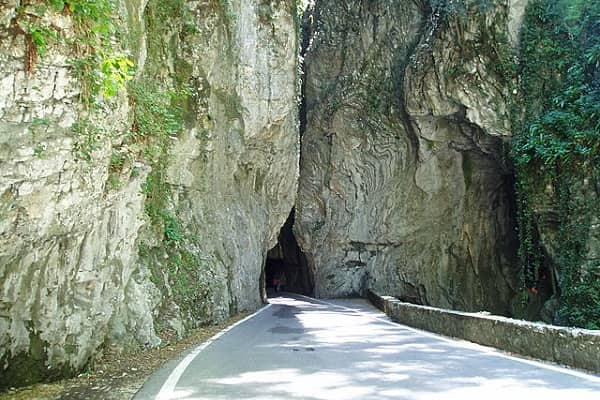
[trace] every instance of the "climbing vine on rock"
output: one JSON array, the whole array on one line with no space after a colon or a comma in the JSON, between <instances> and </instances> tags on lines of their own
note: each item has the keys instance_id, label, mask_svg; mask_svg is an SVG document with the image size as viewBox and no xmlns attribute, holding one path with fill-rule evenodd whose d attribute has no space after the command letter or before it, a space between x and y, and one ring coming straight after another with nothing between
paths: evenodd
<instances>
[{"instance_id":1,"label":"climbing vine on rock","mask_svg":"<svg viewBox=\"0 0 600 400\"><path fill-rule=\"evenodd\" d=\"M119 31L119 25L116 0L49 0L45 2L35 1L22 2L13 21L16 32L24 33L27 47L27 53L25 58L26 70L30 72L34 69L37 62L46 55L50 46L57 44L69 46L74 56L70 61L82 85L81 99L86 104L92 102L95 96L113 97L119 90L125 89L125 83L133 78L134 64L127 55L115 48L115 38ZM71 17L74 26L75 37L68 36L63 27L56 23L56 17Z\"/></svg>"},{"instance_id":2,"label":"climbing vine on rock","mask_svg":"<svg viewBox=\"0 0 600 400\"><path fill-rule=\"evenodd\" d=\"M177 46L172 44L184 39L185 35L196 35L193 14L184 0L166 2L159 0L150 0L145 10L146 38L148 57L143 74L129 85L130 100L134 113L131 130L123 145L139 151L139 156L152 168L141 190L145 196L145 211L150 221L150 232L143 237L139 245L139 254L143 262L148 265L153 283L161 290L163 297L161 315L173 318L171 306L175 304L185 323L198 323L206 319L206 301L209 290L206 283L202 278L205 263L201 257L200 238L191 232L182 219L174 197L173 186L168 182L167 171L172 158L172 146L184 132L186 117L193 113L190 108L195 95L189 71L183 68L167 68L177 57ZM177 60L178 67L182 64L184 60Z\"/></svg>"},{"instance_id":3,"label":"climbing vine on rock","mask_svg":"<svg viewBox=\"0 0 600 400\"><path fill-rule=\"evenodd\" d=\"M27 74L33 74L37 67L49 68L47 64L56 63L56 54L67 55L66 63L70 65L71 75L77 79L79 88L80 112L71 130L74 140L73 151L78 160L91 162L96 151L105 147L115 134L105 127L101 121L110 109L114 109L116 102L110 100L120 92L125 92L127 84L134 78L135 67L131 58L118 43L117 38L122 32L124 22L120 19L118 9L119 2L115 0L23 0L19 4L11 21L11 32L17 37L24 37L25 47L24 67ZM43 152L43 145L38 143L37 148ZM65 63L60 57L58 63Z\"/></svg>"},{"instance_id":4,"label":"climbing vine on rock","mask_svg":"<svg viewBox=\"0 0 600 400\"><path fill-rule=\"evenodd\" d=\"M522 113L517 118L512 150L517 172L517 189L521 246L520 253L523 270L523 285L536 294L545 279L551 278L554 296L560 301L556 321L588 328L600 328L600 261L586 258L591 225L600 218L600 70L600 2L535 0L529 4L522 33L520 55L520 101ZM552 258L543 253L544 240L556 243ZM544 232L555 232L555 238L540 238Z\"/></svg>"}]
</instances>

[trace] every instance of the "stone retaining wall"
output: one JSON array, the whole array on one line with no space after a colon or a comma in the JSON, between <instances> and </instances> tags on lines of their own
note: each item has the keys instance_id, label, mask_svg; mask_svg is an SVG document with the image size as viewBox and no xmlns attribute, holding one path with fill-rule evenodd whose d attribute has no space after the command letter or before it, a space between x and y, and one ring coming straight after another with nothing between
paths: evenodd
<instances>
[{"instance_id":1,"label":"stone retaining wall","mask_svg":"<svg viewBox=\"0 0 600 400\"><path fill-rule=\"evenodd\" d=\"M596 331L562 327L513 319L482 313L467 313L405 303L389 296L382 296L369 291L369 300L377 307L386 313L393 321L416 328L466 340L483 345L493 347L513 353L600 373L600 331Z\"/></svg>"}]
</instances>

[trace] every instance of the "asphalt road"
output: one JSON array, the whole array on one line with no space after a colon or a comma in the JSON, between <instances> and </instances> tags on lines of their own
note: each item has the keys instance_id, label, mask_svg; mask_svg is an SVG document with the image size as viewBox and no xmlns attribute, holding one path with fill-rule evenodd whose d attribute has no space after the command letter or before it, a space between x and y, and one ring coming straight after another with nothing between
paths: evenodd
<instances>
[{"instance_id":1,"label":"asphalt road","mask_svg":"<svg viewBox=\"0 0 600 400\"><path fill-rule=\"evenodd\" d=\"M279 399L336 400L389 400L393 399L434 400L506 399L511 400L600 400L600 377L537 362L514 358L491 349L461 341L457 341L418 331L392 323L381 313L362 300L341 300L324 302L288 294L270 299L271 305L228 331L212 342L197 349L181 360L173 362L148 380L135 399L275 400Z\"/></svg>"}]
</instances>

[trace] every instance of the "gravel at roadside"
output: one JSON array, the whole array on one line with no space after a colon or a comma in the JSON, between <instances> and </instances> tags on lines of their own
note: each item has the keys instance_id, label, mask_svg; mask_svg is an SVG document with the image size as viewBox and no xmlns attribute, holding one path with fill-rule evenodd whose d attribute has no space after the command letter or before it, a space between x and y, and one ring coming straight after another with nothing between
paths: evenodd
<instances>
[{"instance_id":1,"label":"gravel at roadside","mask_svg":"<svg viewBox=\"0 0 600 400\"><path fill-rule=\"evenodd\" d=\"M91 366L89 370L75 378L48 384L38 384L0 394L0 400L130 400L139 389L148 377L168 361L179 357L189 349L194 348L208 339L221 330L247 316L248 312L237 315L218 325L200 328L192 331L190 335L180 340L176 340L172 336L166 335L162 338L165 345L159 348L128 353L118 353L109 349L105 351L105 355Z\"/></svg>"}]
</instances>

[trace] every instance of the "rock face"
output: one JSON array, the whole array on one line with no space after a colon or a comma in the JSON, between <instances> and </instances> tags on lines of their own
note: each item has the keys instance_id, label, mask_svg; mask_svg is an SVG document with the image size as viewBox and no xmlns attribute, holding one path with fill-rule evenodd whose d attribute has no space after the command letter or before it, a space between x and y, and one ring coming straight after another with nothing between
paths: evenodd
<instances>
[{"instance_id":1,"label":"rock face","mask_svg":"<svg viewBox=\"0 0 600 400\"><path fill-rule=\"evenodd\" d=\"M384 1L359 1L348 3L324 0L317 3L313 15L313 37L306 56L306 126L303 135L300 181L295 231L299 242L315 272L315 293L322 297L363 294L370 288L414 302L465 310L484 310L504 314L510 313L509 305L517 289L516 243L510 167L504 163L503 146L510 132L506 98L511 95L503 66L514 42L525 2L494 1L484 6L469 0L464 8L453 6L454 2Z\"/></svg>"},{"instance_id":2,"label":"rock face","mask_svg":"<svg viewBox=\"0 0 600 400\"><path fill-rule=\"evenodd\" d=\"M365 295L369 289L414 302L462 310L509 314L519 286L512 169L504 153L512 129L509 103L517 91L513 58L528 0L317 0L306 17L302 157L299 170L298 93L298 21L296 0L120 0L114 10L108 0L91 1L83 14L69 2L7 0L0 5L0 388L62 376L78 371L107 345L123 348L158 345L162 334L184 335L187 329L221 320L238 311L256 309L265 297L265 277L284 270L288 288L322 297ZM598 265L598 217L593 214L585 239L586 265ZM555 228L539 223L539 240L550 260L560 245ZM597 200L598 187L584 179L581 192Z\"/></svg>"},{"instance_id":3,"label":"rock face","mask_svg":"<svg viewBox=\"0 0 600 400\"><path fill-rule=\"evenodd\" d=\"M122 90L110 100L97 96L100 107L84 105L85 83L76 75L73 60L80 56L71 45L59 40L48 43L47 53L33 59L31 33L14 28L31 19L66 38L78 37L71 12L67 8L39 14L39 9L25 8L16 0L0 4L0 386L28 383L79 370L106 344L156 346L160 341L157 332L171 329L182 335L186 328L221 320L236 311L256 309L262 302L261 277L264 260L295 200L299 151L297 127L297 39L294 1L251 0L174 2L123 0L115 14L122 15L121 51L132 56L138 69L130 92ZM141 137L151 120L162 116L180 128L161 138ZM176 21L156 21L166 7L182 7ZM180 121L173 120L177 113L171 111L184 97L164 94L185 92Z\"/></svg>"}]
</instances>

